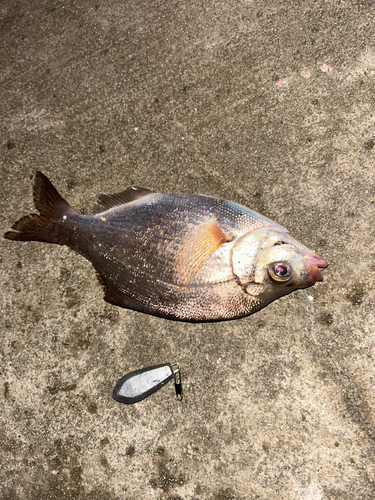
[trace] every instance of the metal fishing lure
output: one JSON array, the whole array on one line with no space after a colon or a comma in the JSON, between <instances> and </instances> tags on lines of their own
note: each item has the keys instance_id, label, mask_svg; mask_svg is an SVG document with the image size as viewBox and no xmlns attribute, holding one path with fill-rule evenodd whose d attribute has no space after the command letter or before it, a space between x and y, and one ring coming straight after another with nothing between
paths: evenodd
<instances>
[{"instance_id":1,"label":"metal fishing lure","mask_svg":"<svg viewBox=\"0 0 375 500\"><path fill-rule=\"evenodd\" d=\"M123 376L117 383L112 394L113 399L124 404L133 404L143 400L163 387L168 382L174 378L176 395L177 399L181 401L182 396L181 372L179 363L172 364L167 363L148 367L133 371Z\"/></svg>"}]
</instances>

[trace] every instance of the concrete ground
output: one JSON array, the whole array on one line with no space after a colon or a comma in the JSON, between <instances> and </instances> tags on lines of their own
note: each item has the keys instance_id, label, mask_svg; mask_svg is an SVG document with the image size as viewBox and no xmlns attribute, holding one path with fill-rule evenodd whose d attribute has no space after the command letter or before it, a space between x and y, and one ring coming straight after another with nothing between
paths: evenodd
<instances>
[{"instance_id":1,"label":"concrete ground","mask_svg":"<svg viewBox=\"0 0 375 500\"><path fill-rule=\"evenodd\" d=\"M212 324L181 324L105 304L102 289L89 262L66 248L40 243L20 243L1 240L0 499L159 500L273 500L365 500L375 499L375 390L374 248L375 60L375 3L351 0L261 1L172 1L4 0L0 3L1 98L1 233L7 231L15 220L33 210L31 176L37 169L47 174L73 207L89 213L99 192L112 193L135 184L157 191L201 193L222 197L247 205L287 227L291 234L329 261L322 284L286 296L246 319ZM172 383L135 407L113 402L111 392L116 380L130 370L153 364L176 361L182 365L184 401L176 401Z\"/></svg>"}]
</instances>

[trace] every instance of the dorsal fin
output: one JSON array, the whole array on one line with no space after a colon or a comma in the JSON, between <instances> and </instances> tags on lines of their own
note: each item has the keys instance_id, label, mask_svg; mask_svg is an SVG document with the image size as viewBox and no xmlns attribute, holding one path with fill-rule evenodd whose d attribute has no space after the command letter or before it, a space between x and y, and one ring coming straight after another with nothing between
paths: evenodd
<instances>
[{"instance_id":1,"label":"dorsal fin","mask_svg":"<svg viewBox=\"0 0 375 500\"><path fill-rule=\"evenodd\" d=\"M152 191L141 187L132 186L121 192L109 195L110 194L100 194L98 197L98 201L96 205L93 210L93 214L96 214L108 209L128 203L141 198L149 194L153 193Z\"/></svg>"}]
</instances>

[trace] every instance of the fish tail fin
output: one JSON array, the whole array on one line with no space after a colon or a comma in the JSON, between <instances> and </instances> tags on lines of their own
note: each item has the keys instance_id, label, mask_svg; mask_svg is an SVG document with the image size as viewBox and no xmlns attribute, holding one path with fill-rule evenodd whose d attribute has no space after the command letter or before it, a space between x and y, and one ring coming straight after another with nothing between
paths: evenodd
<instances>
[{"instance_id":1,"label":"fish tail fin","mask_svg":"<svg viewBox=\"0 0 375 500\"><path fill-rule=\"evenodd\" d=\"M36 172L33 188L34 203L36 208L41 214L31 214L23 217L14 223L12 227L15 231L9 231L4 234L4 238L11 240L24 241L38 241L54 243L62 243L61 237L63 228L61 222L67 214L76 213L70 206L61 196L46 176L40 172Z\"/></svg>"}]
</instances>

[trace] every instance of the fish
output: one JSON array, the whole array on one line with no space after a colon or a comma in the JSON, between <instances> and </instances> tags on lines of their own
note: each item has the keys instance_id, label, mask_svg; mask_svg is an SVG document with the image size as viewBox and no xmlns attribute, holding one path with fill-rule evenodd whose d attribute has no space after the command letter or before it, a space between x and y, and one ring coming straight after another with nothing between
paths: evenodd
<instances>
[{"instance_id":1,"label":"fish","mask_svg":"<svg viewBox=\"0 0 375 500\"><path fill-rule=\"evenodd\" d=\"M34 179L33 190L34 204L39 213L27 215L18 220L4 236L8 240L45 242L67 246L91 262L104 289L104 299L113 305L165 318L188 322L203 322L236 319L252 314L276 299L298 289L306 288L323 279L320 269L328 266L327 261L293 238L285 228L260 214L234 202L205 195L176 193L166 194L154 192L144 188L132 186L119 193L99 195L97 205L89 216L80 214L69 205L43 173L37 172Z\"/></svg>"}]
</instances>

